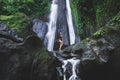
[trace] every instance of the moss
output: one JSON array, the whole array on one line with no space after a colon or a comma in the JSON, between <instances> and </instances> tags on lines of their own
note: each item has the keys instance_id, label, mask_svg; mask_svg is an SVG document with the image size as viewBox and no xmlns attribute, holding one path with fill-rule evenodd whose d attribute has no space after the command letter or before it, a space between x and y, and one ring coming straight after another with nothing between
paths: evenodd
<instances>
[{"instance_id":1,"label":"moss","mask_svg":"<svg viewBox=\"0 0 120 80\"><path fill-rule=\"evenodd\" d=\"M114 30L115 30L119 31L120 27L120 12L114 17L113 18L107 25L104 26L106 27L101 28L92 35L97 38L105 35L112 32Z\"/></svg>"},{"instance_id":2,"label":"moss","mask_svg":"<svg viewBox=\"0 0 120 80\"><path fill-rule=\"evenodd\" d=\"M83 23L81 21L79 11L79 0L71 0L71 7L74 19L77 30L77 35L82 35L84 33L83 28Z\"/></svg>"},{"instance_id":3,"label":"moss","mask_svg":"<svg viewBox=\"0 0 120 80\"><path fill-rule=\"evenodd\" d=\"M104 34L103 33L102 29L101 28L100 30L99 30L93 34L94 36L98 37Z\"/></svg>"},{"instance_id":4,"label":"moss","mask_svg":"<svg viewBox=\"0 0 120 80\"><path fill-rule=\"evenodd\" d=\"M120 3L118 3L118 0L104 0L102 1L94 1L94 5L95 3L94 7L96 11L96 19L97 25L99 28L105 25L107 22L108 21L114 17L119 11L120 8L117 7L120 5Z\"/></svg>"},{"instance_id":5,"label":"moss","mask_svg":"<svg viewBox=\"0 0 120 80\"><path fill-rule=\"evenodd\" d=\"M90 38L86 38L86 41L89 42L90 40Z\"/></svg>"},{"instance_id":6,"label":"moss","mask_svg":"<svg viewBox=\"0 0 120 80\"><path fill-rule=\"evenodd\" d=\"M91 35L95 32L97 33L95 35L101 34L100 35L104 32L101 33L101 31L96 32L98 30L102 27L106 26L107 23L119 12L120 8L119 5L120 7L120 3L118 3L118 0L100 0L102 1L94 0L71 0L71 4L72 12L74 17L75 23L77 27L77 33L83 38L85 38L89 36L93 36ZM115 18L114 23L110 24L113 25L115 25L119 23L116 20L119 18Z\"/></svg>"},{"instance_id":7,"label":"moss","mask_svg":"<svg viewBox=\"0 0 120 80\"><path fill-rule=\"evenodd\" d=\"M33 53L32 56L34 57L35 61L38 60L36 61L41 61L41 63L48 63L49 60L53 60L53 57L51 53L49 52L48 51L46 47L44 45L42 41L39 37L31 35L32 36L28 36L24 41L24 44L25 48L29 53Z\"/></svg>"},{"instance_id":8,"label":"moss","mask_svg":"<svg viewBox=\"0 0 120 80\"><path fill-rule=\"evenodd\" d=\"M22 13L15 13L15 14L7 16L5 15L0 15L0 20L6 23L6 24L9 28L13 29L21 36L25 35L24 34L23 30L28 27L29 27L30 21L29 17Z\"/></svg>"},{"instance_id":9,"label":"moss","mask_svg":"<svg viewBox=\"0 0 120 80\"><path fill-rule=\"evenodd\" d=\"M107 34L111 31L112 27L105 27L107 28L102 28L95 32L93 35L95 38L98 38Z\"/></svg>"},{"instance_id":10,"label":"moss","mask_svg":"<svg viewBox=\"0 0 120 80\"><path fill-rule=\"evenodd\" d=\"M43 62L44 63L48 61L49 61L49 59L53 58L51 57L49 52L47 51L45 47L42 47L38 54L39 55L36 55L38 59L39 60Z\"/></svg>"},{"instance_id":11,"label":"moss","mask_svg":"<svg viewBox=\"0 0 120 80\"><path fill-rule=\"evenodd\" d=\"M48 51L44 45L41 45L41 47L37 49L37 51L35 53L34 59L39 60L37 61L41 61L42 64L47 63L48 63L49 60L53 60L54 58L52 54L53 53L48 52Z\"/></svg>"},{"instance_id":12,"label":"moss","mask_svg":"<svg viewBox=\"0 0 120 80\"><path fill-rule=\"evenodd\" d=\"M109 25L112 27L119 27L120 29L120 11L115 17L114 16L112 20L111 20Z\"/></svg>"},{"instance_id":13,"label":"moss","mask_svg":"<svg viewBox=\"0 0 120 80\"><path fill-rule=\"evenodd\" d=\"M77 5L78 4L78 0L74 1L76 0L72 0L71 3L71 7L74 18L75 21L75 25L77 26L78 29L79 23L79 18ZM77 30L77 32L78 32L78 31Z\"/></svg>"}]
</instances>

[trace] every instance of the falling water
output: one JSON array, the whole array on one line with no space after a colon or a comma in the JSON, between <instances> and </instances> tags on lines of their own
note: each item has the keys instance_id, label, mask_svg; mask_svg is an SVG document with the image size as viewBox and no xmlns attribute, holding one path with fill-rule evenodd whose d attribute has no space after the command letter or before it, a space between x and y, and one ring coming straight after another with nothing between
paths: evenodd
<instances>
[{"instance_id":1,"label":"falling water","mask_svg":"<svg viewBox=\"0 0 120 80\"><path fill-rule=\"evenodd\" d=\"M80 60L75 58L76 57L69 59L64 59L61 57L56 55L56 53L53 53L55 57L56 57L63 63L62 67L63 71L62 74L63 72L63 80L80 80L78 76L77 75L77 68L80 62ZM58 6L56 2L57 2L57 0L53 0L51 6L50 20L49 22L48 31L46 35L46 37L48 44L47 42L47 47L49 51L53 51L54 42L56 29L57 18L58 16L57 12L58 10ZM66 13L67 18L69 33L70 41L70 45L74 44L75 42L75 36L73 24L71 10L70 5L70 1L68 0L66 0L66 9L67 7L66 11L67 9L67 15ZM67 74L67 73L65 72L69 71L68 72L72 71L71 72L68 79ZM70 71L67 70L69 70L68 67L70 67Z\"/></svg>"},{"instance_id":2,"label":"falling water","mask_svg":"<svg viewBox=\"0 0 120 80\"><path fill-rule=\"evenodd\" d=\"M68 63L70 63L72 66L71 71L72 69L72 75L67 79L70 80L80 80L76 73L78 65L79 65L80 60L79 59L71 58L72 59L63 60L63 66L62 64L63 72L63 80L67 80L66 75L67 74L65 74L67 70L70 70L66 68L68 67Z\"/></svg>"},{"instance_id":3,"label":"falling water","mask_svg":"<svg viewBox=\"0 0 120 80\"><path fill-rule=\"evenodd\" d=\"M63 67L63 80L67 80L66 71L70 69L67 69L68 65L69 67L68 63L70 63L72 66L72 68L70 68L72 71L72 75L67 79L70 80L80 80L78 76L77 77L77 72L76 72L78 64L79 66L80 60L78 59L72 58L70 59L65 60L61 61L63 62L62 69ZM70 41L70 45L75 44L75 36L74 29L73 25L72 16L70 5L70 1L68 0L66 0L67 15L66 13L67 17L67 18L69 33Z\"/></svg>"},{"instance_id":4,"label":"falling water","mask_svg":"<svg viewBox=\"0 0 120 80\"><path fill-rule=\"evenodd\" d=\"M53 0L51 5L51 9L50 18L48 26L48 31L46 35L45 39L47 39L47 43L48 41L47 46L47 47L49 51L53 51L54 42L56 29L57 15L58 17L57 11L58 9L57 0Z\"/></svg>"},{"instance_id":5,"label":"falling water","mask_svg":"<svg viewBox=\"0 0 120 80\"><path fill-rule=\"evenodd\" d=\"M70 6L70 2L71 1L67 0L66 1L67 15L66 13L67 17L67 19L69 32L70 41L70 45L74 44L75 42L75 35L73 26L72 15Z\"/></svg>"},{"instance_id":6,"label":"falling water","mask_svg":"<svg viewBox=\"0 0 120 80\"><path fill-rule=\"evenodd\" d=\"M51 5L51 9L50 18L48 26L48 31L45 37L45 43L46 41L48 42L44 44L47 46L47 47L49 51L53 51L55 36L56 30L56 26L58 14L57 11L58 13L58 6L57 2L59 2L57 0L53 0ZM66 12L68 27L69 35L70 45L74 44L75 42L75 34L73 25L72 16L70 5L70 1L68 0L66 0L66 10L67 14Z\"/></svg>"},{"instance_id":7,"label":"falling water","mask_svg":"<svg viewBox=\"0 0 120 80\"><path fill-rule=\"evenodd\" d=\"M57 66L57 71L60 73L58 74L64 78L61 80L82 80L78 77L79 69L78 71L79 68L80 60L75 57L75 56L71 58L67 59L66 59L57 53L55 52L53 52L53 54L62 64L62 68L61 66L62 70L58 67ZM69 71L70 74L68 74Z\"/></svg>"}]
</instances>

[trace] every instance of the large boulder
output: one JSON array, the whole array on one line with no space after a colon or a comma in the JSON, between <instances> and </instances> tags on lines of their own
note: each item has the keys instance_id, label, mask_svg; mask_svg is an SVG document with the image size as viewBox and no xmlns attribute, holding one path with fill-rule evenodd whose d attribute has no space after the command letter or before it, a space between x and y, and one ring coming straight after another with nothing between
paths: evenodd
<instances>
[{"instance_id":1,"label":"large boulder","mask_svg":"<svg viewBox=\"0 0 120 80\"><path fill-rule=\"evenodd\" d=\"M20 38L8 33L5 27L0 27L0 59L0 80L56 80L56 77L53 76L56 76L55 69L56 60L55 59L51 54L51 53L47 51L47 50L44 46L42 41L41 40L41 39L36 36L29 36L24 40L23 40ZM5 34L2 33L4 32ZM6 34L7 33L9 34Z\"/></svg>"},{"instance_id":2,"label":"large boulder","mask_svg":"<svg viewBox=\"0 0 120 80\"><path fill-rule=\"evenodd\" d=\"M120 74L120 68L119 70L120 64L120 34L119 29L110 28L109 32L108 32L100 37L95 37L95 36L92 38L88 38L85 40L81 41L81 42L70 46L65 48L65 49L62 50L57 52L56 50L57 56L58 56L68 59L68 58L75 57L79 59L80 59L80 66L79 71L80 69L80 75L79 75L82 79L83 80L118 80L120 79L118 74Z\"/></svg>"}]
</instances>

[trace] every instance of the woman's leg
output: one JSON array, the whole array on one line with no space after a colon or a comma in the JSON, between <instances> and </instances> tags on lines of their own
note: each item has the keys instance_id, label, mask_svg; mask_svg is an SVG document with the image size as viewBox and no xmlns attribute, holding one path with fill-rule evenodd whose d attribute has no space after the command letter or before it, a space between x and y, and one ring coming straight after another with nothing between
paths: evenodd
<instances>
[{"instance_id":1,"label":"woman's leg","mask_svg":"<svg viewBox=\"0 0 120 80\"><path fill-rule=\"evenodd\" d=\"M60 51L63 45L63 41L60 41L60 49L59 47Z\"/></svg>"}]
</instances>

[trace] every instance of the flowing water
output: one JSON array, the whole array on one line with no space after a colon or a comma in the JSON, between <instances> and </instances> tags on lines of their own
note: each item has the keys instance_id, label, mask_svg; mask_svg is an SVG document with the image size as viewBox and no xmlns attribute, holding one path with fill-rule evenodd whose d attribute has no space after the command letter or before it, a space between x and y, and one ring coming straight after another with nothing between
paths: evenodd
<instances>
[{"instance_id":1,"label":"flowing water","mask_svg":"<svg viewBox=\"0 0 120 80\"><path fill-rule=\"evenodd\" d=\"M46 39L48 43L47 42L47 47L49 51L53 51L54 42L56 29L57 16L59 15L57 13L58 9L57 0L53 0L51 5L51 9L50 18L48 26L48 31L45 37L45 39Z\"/></svg>"},{"instance_id":2,"label":"flowing water","mask_svg":"<svg viewBox=\"0 0 120 80\"><path fill-rule=\"evenodd\" d=\"M60 60L62 64L61 69L62 67L62 73L61 71L63 79L61 80L80 80L78 76L77 75L78 66L80 62L80 60L75 58L76 57L74 57L70 59L64 59L61 57L56 55L56 53L53 53L56 58L57 56L58 60ZM56 29L57 17L59 16L57 12L58 12L58 7L57 0L53 0L51 6L50 20L48 26L48 31L45 38L46 38L48 43L47 42L47 47L49 51L53 51L55 36ZM75 44L75 35L73 23L71 10L70 5L70 1L68 0L66 0L66 15L68 27L69 35L70 45ZM68 73L69 71L69 75L68 77Z\"/></svg>"},{"instance_id":3,"label":"flowing water","mask_svg":"<svg viewBox=\"0 0 120 80\"><path fill-rule=\"evenodd\" d=\"M78 76L77 75L77 70L80 60L78 59L73 58L65 60L61 61L63 62L62 69L63 67L63 80L74 80L80 80ZM71 73L70 77L68 77L68 79L67 78L67 77L66 73L67 69L69 73L71 70L72 74ZM69 67L68 63L69 65L70 63L71 67L72 68L68 69Z\"/></svg>"},{"instance_id":4,"label":"flowing water","mask_svg":"<svg viewBox=\"0 0 120 80\"><path fill-rule=\"evenodd\" d=\"M75 57L74 57L67 59L64 58L60 55L54 52L53 53L53 54L62 64L61 68L59 67L57 67L57 70L59 74L59 76L62 76L62 80L80 80L79 75L78 77L79 72L79 68L80 60ZM62 68L62 70L60 69ZM61 79L60 78L60 80L61 80Z\"/></svg>"},{"instance_id":5,"label":"flowing water","mask_svg":"<svg viewBox=\"0 0 120 80\"><path fill-rule=\"evenodd\" d=\"M72 16L70 5L70 0L66 0L66 4L67 12L66 16L67 16L68 27L69 31L70 43L70 45L75 44L75 34L73 25Z\"/></svg>"},{"instance_id":6,"label":"flowing water","mask_svg":"<svg viewBox=\"0 0 120 80\"><path fill-rule=\"evenodd\" d=\"M57 25L56 27L57 23L56 25L57 21L58 16L59 18L58 11L58 1L57 0L53 0L51 6L51 10L49 20L48 29L47 33L45 37L45 41L47 41L46 45L49 51L53 51L54 44L55 38L56 29ZM75 44L75 33L73 23L71 10L70 5L70 1L68 0L66 0L66 15L68 27L69 41L70 39L69 43L70 41L70 45Z\"/></svg>"}]
</instances>

